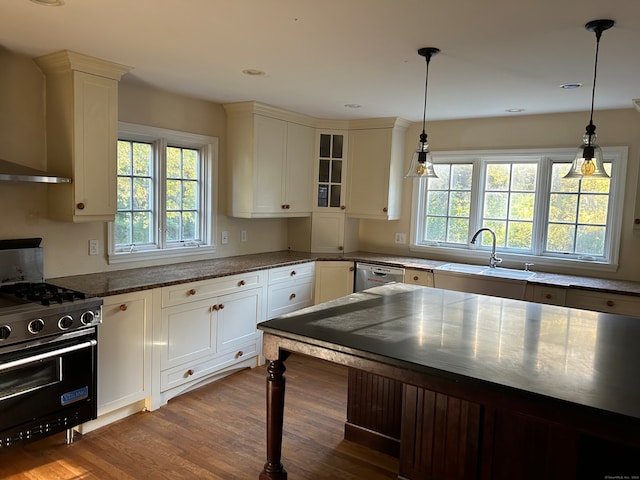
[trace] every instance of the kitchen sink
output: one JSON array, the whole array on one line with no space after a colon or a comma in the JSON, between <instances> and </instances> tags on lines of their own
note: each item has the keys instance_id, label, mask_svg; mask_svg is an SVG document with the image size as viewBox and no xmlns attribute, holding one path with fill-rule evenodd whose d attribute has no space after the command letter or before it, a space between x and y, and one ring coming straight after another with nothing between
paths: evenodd
<instances>
[{"instance_id":1,"label":"kitchen sink","mask_svg":"<svg viewBox=\"0 0 640 480\"><path fill-rule=\"evenodd\" d=\"M434 268L434 286L437 288L489 295L508 298L523 299L527 281L535 276L535 272L498 267L492 268L487 266L451 263Z\"/></svg>"}]
</instances>

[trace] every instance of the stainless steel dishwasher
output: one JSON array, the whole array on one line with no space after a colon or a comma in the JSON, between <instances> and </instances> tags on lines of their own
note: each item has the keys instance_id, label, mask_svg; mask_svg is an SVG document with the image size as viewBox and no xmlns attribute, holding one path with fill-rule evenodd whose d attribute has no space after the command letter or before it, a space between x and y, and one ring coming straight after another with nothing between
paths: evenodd
<instances>
[{"instance_id":1,"label":"stainless steel dishwasher","mask_svg":"<svg viewBox=\"0 0 640 480\"><path fill-rule=\"evenodd\" d=\"M357 292L387 283L394 282L404 282L404 269L402 268L384 266L380 265L357 262L356 264L355 287L355 291Z\"/></svg>"}]
</instances>

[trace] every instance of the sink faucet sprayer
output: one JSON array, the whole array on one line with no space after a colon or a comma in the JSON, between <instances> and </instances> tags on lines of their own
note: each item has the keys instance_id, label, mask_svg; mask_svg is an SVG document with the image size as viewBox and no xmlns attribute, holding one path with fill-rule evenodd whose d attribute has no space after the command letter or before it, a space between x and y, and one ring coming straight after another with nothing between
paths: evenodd
<instances>
[{"instance_id":1,"label":"sink faucet sprayer","mask_svg":"<svg viewBox=\"0 0 640 480\"><path fill-rule=\"evenodd\" d=\"M479 234L483 231L488 231L492 236L492 251L490 256L489 263L490 268L495 268L498 264L502 262L502 259L496 256L496 236L494 231L489 228L481 228L476 231L472 238L470 242L471 244L475 244L477 238Z\"/></svg>"}]
</instances>

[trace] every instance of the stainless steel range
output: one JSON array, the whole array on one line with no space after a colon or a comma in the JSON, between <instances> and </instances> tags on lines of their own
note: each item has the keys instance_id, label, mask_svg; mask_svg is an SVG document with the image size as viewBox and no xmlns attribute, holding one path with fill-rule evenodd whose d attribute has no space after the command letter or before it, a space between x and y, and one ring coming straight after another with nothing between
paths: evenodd
<instances>
[{"instance_id":1,"label":"stainless steel range","mask_svg":"<svg viewBox=\"0 0 640 480\"><path fill-rule=\"evenodd\" d=\"M73 442L73 427L95 418L97 411L96 387L97 381L97 325L101 322L102 298L87 298L81 293L57 287L43 282L43 250L39 247L40 239L0 241L0 449L66 430L66 443Z\"/></svg>"}]
</instances>

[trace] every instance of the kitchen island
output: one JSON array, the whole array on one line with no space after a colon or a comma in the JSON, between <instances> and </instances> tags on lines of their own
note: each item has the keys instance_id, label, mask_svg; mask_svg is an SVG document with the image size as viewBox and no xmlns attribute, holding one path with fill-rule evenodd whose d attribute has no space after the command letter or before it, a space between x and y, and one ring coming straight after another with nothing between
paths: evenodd
<instances>
[{"instance_id":1,"label":"kitchen island","mask_svg":"<svg viewBox=\"0 0 640 480\"><path fill-rule=\"evenodd\" d=\"M293 352L317 357L402 383L402 405L399 478L486 478L617 478L640 476L640 359L640 323L637 318L591 312L583 310L399 284L394 284L372 289L271 320L258 325L264 333L263 355L269 360L267 380L267 460L260 479L287 479L287 474L281 462L285 381L285 359Z\"/></svg>"}]
</instances>

